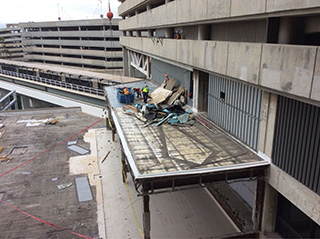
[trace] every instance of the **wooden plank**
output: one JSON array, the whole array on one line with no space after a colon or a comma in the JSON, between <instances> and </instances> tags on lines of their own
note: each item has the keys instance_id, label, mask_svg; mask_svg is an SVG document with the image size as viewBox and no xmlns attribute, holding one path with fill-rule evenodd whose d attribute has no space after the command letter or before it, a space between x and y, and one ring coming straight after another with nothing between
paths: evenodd
<instances>
[{"instance_id":1,"label":"wooden plank","mask_svg":"<svg viewBox=\"0 0 320 239\"><path fill-rule=\"evenodd\" d=\"M166 89L167 90L171 90L172 91L175 85L176 81L175 79L171 78L170 78L166 87L164 88L164 83L162 83L160 87Z\"/></svg>"},{"instance_id":2,"label":"wooden plank","mask_svg":"<svg viewBox=\"0 0 320 239\"><path fill-rule=\"evenodd\" d=\"M4 131L0 132L0 140L6 131L5 129Z\"/></svg>"},{"instance_id":3,"label":"wooden plank","mask_svg":"<svg viewBox=\"0 0 320 239\"><path fill-rule=\"evenodd\" d=\"M178 92L176 92L169 98L168 103L170 105L174 103L174 101L178 99L185 91L184 87L182 86L180 86L177 91Z\"/></svg>"}]
</instances>

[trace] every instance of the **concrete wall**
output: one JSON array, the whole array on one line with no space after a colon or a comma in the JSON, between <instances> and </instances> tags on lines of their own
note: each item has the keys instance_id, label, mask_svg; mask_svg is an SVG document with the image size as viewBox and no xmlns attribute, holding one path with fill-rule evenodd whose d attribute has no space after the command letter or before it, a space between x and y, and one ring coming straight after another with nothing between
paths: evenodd
<instances>
[{"instance_id":1,"label":"concrete wall","mask_svg":"<svg viewBox=\"0 0 320 239\"><path fill-rule=\"evenodd\" d=\"M317 0L308 0L304 1L298 0L285 0L281 1L277 0L176 0L133 16L120 22L119 25L121 30L151 28L159 28L164 26L177 25L183 25L181 24L203 21L212 21L221 19L228 20L227 18L238 17L271 13L277 14L276 13L284 10L289 11L297 10L301 12L307 10L318 12L314 8L320 8L320 2ZM125 16L134 12L136 7L138 6L145 9L149 2L150 1L136 0L127 0L119 6L119 16Z\"/></svg>"},{"instance_id":2,"label":"concrete wall","mask_svg":"<svg viewBox=\"0 0 320 239\"><path fill-rule=\"evenodd\" d=\"M315 193L306 187L295 179L279 168L272 164L271 164L269 173L268 178L268 183L285 197L292 203L307 215L314 221L320 226L320 197Z\"/></svg>"},{"instance_id":3,"label":"concrete wall","mask_svg":"<svg viewBox=\"0 0 320 239\"><path fill-rule=\"evenodd\" d=\"M270 88L283 92L302 97L314 99L310 97L313 84L315 65L317 51L318 51L317 47L296 46L282 45L276 45L264 44L261 59L261 66L262 66L260 79L261 85Z\"/></svg>"},{"instance_id":4,"label":"concrete wall","mask_svg":"<svg viewBox=\"0 0 320 239\"><path fill-rule=\"evenodd\" d=\"M319 51L318 47L311 47L288 45L279 45L255 43L243 43L208 41L181 40L169 39L164 39L158 42L156 40L148 38L126 37L121 37L120 43L129 49L143 53L147 55L160 57L175 62L207 71L213 72L240 79L246 82L265 87L269 89L288 94L319 102L320 94L319 71L320 59L317 52Z\"/></svg>"}]
</instances>

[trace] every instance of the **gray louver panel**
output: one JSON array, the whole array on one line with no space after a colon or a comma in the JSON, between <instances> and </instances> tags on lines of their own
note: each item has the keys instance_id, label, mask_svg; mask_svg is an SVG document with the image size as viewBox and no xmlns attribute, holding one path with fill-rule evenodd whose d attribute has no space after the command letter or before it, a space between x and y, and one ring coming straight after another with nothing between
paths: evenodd
<instances>
[{"instance_id":1,"label":"gray louver panel","mask_svg":"<svg viewBox=\"0 0 320 239\"><path fill-rule=\"evenodd\" d=\"M257 88L225 77L214 75L210 75L209 79L208 102L208 117L221 127L248 145L256 151L258 147L259 125L260 126L262 102L262 90Z\"/></svg>"}]
</instances>

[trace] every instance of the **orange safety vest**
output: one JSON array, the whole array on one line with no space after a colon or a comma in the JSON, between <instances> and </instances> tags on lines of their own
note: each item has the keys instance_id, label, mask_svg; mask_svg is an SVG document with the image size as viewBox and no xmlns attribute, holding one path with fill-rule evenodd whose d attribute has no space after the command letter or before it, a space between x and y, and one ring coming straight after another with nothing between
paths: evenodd
<instances>
[{"instance_id":1,"label":"orange safety vest","mask_svg":"<svg viewBox=\"0 0 320 239\"><path fill-rule=\"evenodd\" d=\"M125 95L126 95L130 94L129 90L126 88L124 88L123 91Z\"/></svg>"}]
</instances>

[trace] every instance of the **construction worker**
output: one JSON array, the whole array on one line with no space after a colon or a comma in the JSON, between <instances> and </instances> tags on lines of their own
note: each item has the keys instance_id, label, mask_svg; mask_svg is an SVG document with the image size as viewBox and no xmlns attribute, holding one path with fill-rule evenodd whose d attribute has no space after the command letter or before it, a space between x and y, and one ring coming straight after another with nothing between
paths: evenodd
<instances>
[{"instance_id":1,"label":"construction worker","mask_svg":"<svg viewBox=\"0 0 320 239\"><path fill-rule=\"evenodd\" d=\"M124 86L123 93L125 96L126 104L129 105L130 105L130 93L128 89L127 90L126 86Z\"/></svg>"},{"instance_id":2,"label":"construction worker","mask_svg":"<svg viewBox=\"0 0 320 239\"><path fill-rule=\"evenodd\" d=\"M166 88L167 85L169 81L168 73L167 75L166 73L164 83L164 87L162 88Z\"/></svg>"},{"instance_id":3,"label":"construction worker","mask_svg":"<svg viewBox=\"0 0 320 239\"><path fill-rule=\"evenodd\" d=\"M144 102L145 103L147 103L147 101L149 90L148 86L146 85L147 86L143 87L142 91Z\"/></svg>"}]
</instances>

